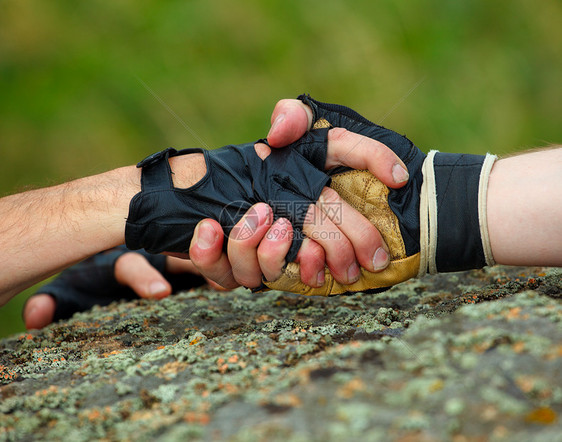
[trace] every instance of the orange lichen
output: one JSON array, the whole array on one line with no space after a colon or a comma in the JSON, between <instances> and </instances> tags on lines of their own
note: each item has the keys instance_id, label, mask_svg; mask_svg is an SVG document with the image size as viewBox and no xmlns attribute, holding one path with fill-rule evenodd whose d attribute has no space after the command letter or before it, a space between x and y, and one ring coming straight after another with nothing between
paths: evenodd
<instances>
[{"instance_id":1,"label":"orange lichen","mask_svg":"<svg viewBox=\"0 0 562 442\"><path fill-rule=\"evenodd\" d=\"M340 397L347 399L352 398L355 393L360 391L364 391L366 387L363 381L359 378L353 378L341 387L338 390L336 394Z\"/></svg>"},{"instance_id":2,"label":"orange lichen","mask_svg":"<svg viewBox=\"0 0 562 442\"><path fill-rule=\"evenodd\" d=\"M509 309L505 316L508 319L515 319L519 317L520 316L521 308L522 307L514 307L510 309Z\"/></svg>"},{"instance_id":3,"label":"orange lichen","mask_svg":"<svg viewBox=\"0 0 562 442\"><path fill-rule=\"evenodd\" d=\"M262 323L266 321L271 320L272 318L271 316L266 314L261 314L263 315L260 315L255 318L254 319L256 323Z\"/></svg>"},{"instance_id":4,"label":"orange lichen","mask_svg":"<svg viewBox=\"0 0 562 442\"><path fill-rule=\"evenodd\" d=\"M12 370L5 366L0 364L0 380L9 381L13 380L17 378L17 373L13 370Z\"/></svg>"},{"instance_id":5,"label":"orange lichen","mask_svg":"<svg viewBox=\"0 0 562 442\"><path fill-rule=\"evenodd\" d=\"M198 412L189 411L184 414L183 419L185 422L190 423L195 423L203 425L208 425L210 422L210 417L208 413Z\"/></svg>"},{"instance_id":6,"label":"orange lichen","mask_svg":"<svg viewBox=\"0 0 562 442\"><path fill-rule=\"evenodd\" d=\"M282 406L297 407L298 407L302 406L302 402L300 398L300 397L293 393L288 393L284 394L278 394L275 398L275 403Z\"/></svg>"},{"instance_id":7,"label":"orange lichen","mask_svg":"<svg viewBox=\"0 0 562 442\"><path fill-rule=\"evenodd\" d=\"M513 344L513 349L515 353L522 353L525 349L525 343L522 341L518 341Z\"/></svg>"},{"instance_id":8,"label":"orange lichen","mask_svg":"<svg viewBox=\"0 0 562 442\"><path fill-rule=\"evenodd\" d=\"M540 407L533 410L526 415L525 421L529 423L533 423L545 425L549 425L555 423L557 420L557 416L556 412L549 407Z\"/></svg>"},{"instance_id":9,"label":"orange lichen","mask_svg":"<svg viewBox=\"0 0 562 442\"><path fill-rule=\"evenodd\" d=\"M102 356L104 357L108 357L114 355L120 354L121 352L121 350L112 350L114 351L103 353Z\"/></svg>"},{"instance_id":10,"label":"orange lichen","mask_svg":"<svg viewBox=\"0 0 562 442\"><path fill-rule=\"evenodd\" d=\"M170 379L176 376L180 371L184 371L187 368L188 364L184 362L177 361L173 361L163 365L159 370L158 377L166 379Z\"/></svg>"}]
</instances>

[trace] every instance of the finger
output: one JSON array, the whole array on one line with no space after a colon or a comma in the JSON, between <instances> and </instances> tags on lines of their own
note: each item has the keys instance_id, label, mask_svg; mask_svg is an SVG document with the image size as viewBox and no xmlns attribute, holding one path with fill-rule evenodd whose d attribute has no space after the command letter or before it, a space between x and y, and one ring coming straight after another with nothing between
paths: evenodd
<instances>
[{"instance_id":1,"label":"finger","mask_svg":"<svg viewBox=\"0 0 562 442\"><path fill-rule=\"evenodd\" d=\"M370 138L349 131L343 128L334 128L329 130L328 135L328 153L327 157L326 168L330 169L337 166L346 166L356 169L367 169L381 181L385 185L392 188L398 188L403 186L409 178L407 168L400 158L390 149L384 144Z\"/></svg>"},{"instance_id":2,"label":"finger","mask_svg":"<svg viewBox=\"0 0 562 442\"><path fill-rule=\"evenodd\" d=\"M227 288L208 278L201 274L200 270L196 266L190 259L185 259L168 256L166 262L166 271L172 274L177 274L188 273L204 277L208 285L213 289L223 291L228 290ZM227 254L221 253L221 257L224 256L224 259L227 260L226 255Z\"/></svg>"},{"instance_id":3,"label":"finger","mask_svg":"<svg viewBox=\"0 0 562 442\"><path fill-rule=\"evenodd\" d=\"M177 274L188 273L200 276L203 276L207 283L212 288L216 290L225 291L229 289L208 278L201 274L200 270L196 266L190 259L179 258L168 256L166 262L166 271L172 274ZM227 261L226 254L221 253L221 257L224 256L224 259ZM230 272L230 267L228 271Z\"/></svg>"},{"instance_id":4,"label":"finger","mask_svg":"<svg viewBox=\"0 0 562 442\"><path fill-rule=\"evenodd\" d=\"M227 288L223 286L208 278L205 278L205 279L210 287L215 290L220 291L226 291L230 290L236 287ZM238 286L238 284L235 285Z\"/></svg>"},{"instance_id":5,"label":"finger","mask_svg":"<svg viewBox=\"0 0 562 442\"><path fill-rule=\"evenodd\" d=\"M332 274L337 281L346 284L354 283L359 278L359 271L355 258L363 268L373 272L380 271L387 267L389 262L388 248L377 229L359 212L342 199L335 190L325 186L317 203L307 216L303 230L309 238L313 239L321 245L326 252L326 261Z\"/></svg>"},{"instance_id":6,"label":"finger","mask_svg":"<svg viewBox=\"0 0 562 442\"><path fill-rule=\"evenodd\" d=\"M283 266L286 264L285 259L291 245L293 237L293 231L291 223L286 218L280 218L273 223L260 243L258 247L257 254L259 266L264 276L268 281L272 281L280 277L282 272Z\"/></svg>"},{"instance_id":7,"label":"finger","mask_svg":"<svg viewBox=\"0 0 562 442\"><path fill-rule=\"evenodd\" d=\"M197 275L201 275L201 273L195 265L190 259L184 259L171 256L166 257L166 271L173 274L189 273Z\"/></svg>"},{"instance_id":8,"label":"finger","mask_svg":"<svg viewBox=\"0 0 562 442\"><path fill-rule=\"evenodd\" d=\"M356 282L359 277L359 270L352 244L349 240L323 211L320 204L315 205L310 205L303 226L303 233L309 238L321 245L326 254L326 263L332 274L337 281L343 284L350 284Z\"/></svg>"},{"instance_id":9,"label":"finger","mask_svg":"<svg viewBox=\"0 0 562 442\"><path fill-rule=\"evenodd\" d=\"M167 255L165 256L186 260L190 259L190 257L188 253L172 252L162 252L162 255Z\"/></svg>"},{"instance_id":10,"label":"finger","mask_svg":"<svg viewBox=\"0 0 562 442\"><path fill-rule=\"evenodd\" d=\"M344 235L348 238L351 243L357 259L360 265L364 268L372 272L377 272L382 270L388 266L389 262L388 247L379 232L368 219L342 199L340 195L333 189L325 187L321 194L317 205L321 208L325 215L329 217Z\"/></svg>"},{"instance_id":11,"label":"finger","mask_svg":"<svg viewBox=\"0 0 562 442\"><path fill-rule=\"evenodd\" d=\"M219 285L225 288L230 289L236 288L239 284L235 281L230 263L227 256L223 251L224 234L221 226L217 221L210 219L206 219L198 223L194 232L194 236L189 249L189 255L192 262L204 277L215 282Z\"/></svg>"},{"instance_id":12,"label":"finger","mask_svg":"<svg viewBox=\"0 0 562 442\"><path fill-rule=\"evenodd\" d=\"M130 287L136 294L142 298L161 299L171 294L172 288L168 281L162 275L157 269L153 267L145 257L135 252L123 253L116 261L114 270L116 280L121 284Z\"/></svg>"},{"instance_id":13,"label":"finger","mask_svg":"<svg viewBox=\"0 0 562 442\"><path fill-rule=\"evenodd\" d=\"M324 250L319 244L309 238L305 238L297 255L296 261L299 263L300 271L300 277L302 282L312 287L320 287L324 285L325 279L325 260L326 258Z\"/></svg>"},{"instance_id":14,"label":"finger","mask_svg":"<svg viewBox=\"0 0 562 442\"><path fill-rule=\"evenodd\" d=\"M228 246L228 257L232 265L232 270L236 281L244 286L252 288L260 286L262 279L262 272L260 268L257 255L257 251L259 244L269 229L273 221L272 210L267 204L262 203L258 203L251 207L241 220L233 228L229 237Z\"/></svg>"},{"instance_id":15,"label":"finger","mask_svg":"<svg viewBox=\"0 0 562 442\"><path fill-rule=\"evenodd\" d=\"M23 317L25 323L26 329L40 329L52 323L56 308L56 301L50 294L40 293L29 298L24 306Z\"/></svg>"},{"instance_id":16,"label":"finger","mask_svg":"<svg viewBox=\"0 0 562 442\"><path fill-rule=\"evenodd\" d=\"M283 99L276 104L271 119L272 126L267 137L268 143L273 147L283 147L299 139L305 132L311 128L313 115L311 109L299 100L291 99Z\"/></svg>"}]
</instances>

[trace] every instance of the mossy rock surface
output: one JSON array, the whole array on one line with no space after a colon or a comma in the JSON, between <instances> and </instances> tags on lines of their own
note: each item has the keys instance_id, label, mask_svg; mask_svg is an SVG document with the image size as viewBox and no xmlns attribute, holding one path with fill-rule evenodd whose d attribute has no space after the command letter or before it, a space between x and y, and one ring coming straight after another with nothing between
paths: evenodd
<instances>
[{"instance_id":1,"label":"mossy rock surface","mask_svg":"<svg viewBox=\"0 0 562 442\"><path fill-rule=\"evenodd\" d=\"M382 294L311 298L279 292L254 294L242 289L224 293L198 289L155 302L140 301L114 304L76 315L69 321L54 324L41 331L16 336L0 341L0 439L5 440L230 440L237 441L380 440L485 440L562 440L562 272L552 269L496 267L479 271L434 276L401 284Z\"/></svg>"}]
</instances>

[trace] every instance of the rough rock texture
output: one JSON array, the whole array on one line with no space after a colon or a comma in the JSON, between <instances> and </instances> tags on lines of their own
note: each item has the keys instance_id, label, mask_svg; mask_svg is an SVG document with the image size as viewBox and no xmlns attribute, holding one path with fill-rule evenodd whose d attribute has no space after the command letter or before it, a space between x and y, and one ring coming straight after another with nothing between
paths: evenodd
<instances>
[{"instance_id":1,"label":"rough rock texture","mask_svg":"<svg viewBox=\"0 0 562 442\"><path fill-rule=\"evenodd\" d=\"M327 440L479 440L562 440L562 274L560 270L495 267L486 270L444 275L407 282L381 294L326 298L310 298L278 292L256 295L241 289L226 294L198 289L157 302L138 301L99 308L39 331L0 341L0 438L8 440L221 440L290 441Z\"/></svg>"}]
</instances>

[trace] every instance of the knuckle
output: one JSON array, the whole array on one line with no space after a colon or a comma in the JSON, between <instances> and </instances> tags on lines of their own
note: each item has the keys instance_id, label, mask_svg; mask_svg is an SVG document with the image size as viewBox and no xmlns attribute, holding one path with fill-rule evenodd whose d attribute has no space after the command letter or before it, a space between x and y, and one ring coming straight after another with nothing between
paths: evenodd
<instances>
[{"instance_id":1,"label":"knuckle","mask_svg":"<svg viewBox=\"0 0 562 442\"><path fill-rule=\"evenodd\" d=\"M332 248L327 253L327 261L330 266L340 266L344 263L352 264L351 263L355 258L352 244L346 236L342 234L340 238L336 240Z\"/></svg>"},{"instance_id":2,"label":"knuckle","mask_svg":"<svg viewBox=\"0 0 562 442\"><path fill-rule=\"evenodd\" d=\"M349 138L351 133L346 129L341 127L337 127L329 130L328 135L328 140L331 141L345 141Z\"/></svg>"},{"instance_id":3,"label":"knuckle","mask_svg":"<svg viewBox=\"0 0 562 442\"><path fill-rule=\"evenodd\" d=\"M371 223L366 220L363 222L356 223L356 230L357 242L358 246L370 246L381 242L381 237L378 231Z\"/></svg>"},{"instance_id":4,"label":"knuckle","mask_svg":"<svg viewBox=\"0 0 562 442\"><path fill-rule=\"evenodd\" d=\"M140 265L143 265L146 260L143 256L135 252L127 252L117 258L114 265L114 271L117 276L121 276L128 275L132 270L136 268Z\"/></svg>"},{"instance_id":5,"label":"knuckle","mask_svg":"<svg viewBox=\"0 0 562 442\"><path fill-rule=\"evenodd\" d=\"M321 246L316 243L311 242L303 251L301 261L305 266L309 266L312 268L319 268L324 267L325 261L325 251Z\"/></svg>"},{"instance_id":6,"label":"knuckle","mask_svg":"<svg viewBox=\"0 0 562 442\"><path fill-rule=\"evenodd\" d=\"M270 268L274 267L277 260L276 261L275 251L270 247L265 246L263 247L260 246L257 251L257 256L261 267Z\"/></svg>"},{"instance_id":7,"label":"knuckle","mask_svg":"<svg viewBox=\"0 0 562 442\"><path fill-rule=\"evenodd\" d=\"M321 194L320 198L320 202L323 203L332 203L341 201L340 195L333 189L329 187L324 187Z\"/></svg>"}]
</instances>

